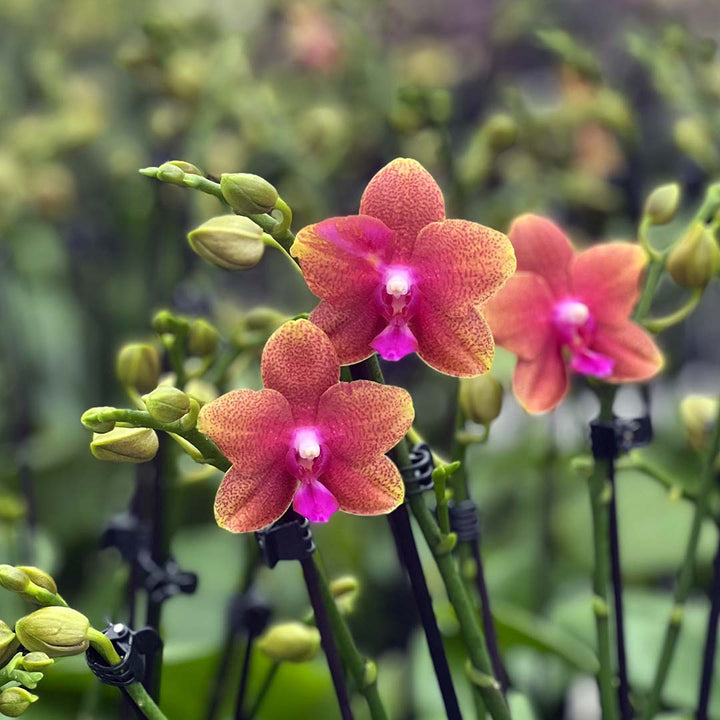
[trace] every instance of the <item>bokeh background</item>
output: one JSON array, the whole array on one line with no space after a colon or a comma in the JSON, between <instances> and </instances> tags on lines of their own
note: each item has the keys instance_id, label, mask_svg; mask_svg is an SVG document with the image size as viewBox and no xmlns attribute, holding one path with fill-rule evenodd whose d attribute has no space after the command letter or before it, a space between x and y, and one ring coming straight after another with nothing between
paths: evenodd
<instances>
[{"instance_id":1,"label":"bokeh background","mask_svg":"<svg viewBox=\"0 0 720 720\"><path fill-rule=\"evenodd\" d=\"M387 0L3 0L0 14L0 562L32 562L53 572L66 599L100 626L120 613L127 574L115 551L99 551L98 540L108 519L128 506L135 470L94 461L78 416L90 405L128 405L114 374L116 350L123 341L152 338L149 318L160 307L209 316L231 343L251 308L264 304L290 314L311 310L315 301L282 258L271 253L251 272L230 274L204 264L187 248L185 233L220 210L217 200L140 176L136 169L174 159L188 160L213 175L241 170L270 179L295 212L294 229L325 217L356 212L363 187L379 168L397 155L415 157L444 188L449 214L503 229L522 211L546 212L565 224L579 244L606 238L633 238L644 196L661 182L681 182L685 203L677 221L661 231L669 242L692 214L707 183L720 175L720 6L713 0L604 0ZM487 445L471 448L469 471L482 512L484 552L506 662L514 683L530 699L518 717L592 719L598 716L592 680L589 511L584 478L570 471L569 458L586 450L586 424L594 411L593 399L581 386L552 417L527 418L509 397ZM190 467L175 489L174 553L183 566L200 574L199 592L168 602L164 622L167 644L162 703L170 719L202 718L224 631L226 605L243 563L241 542L213 525L212 500L218 478L198 479ZM331 574L355 573L363 592L351 620L360 647L379 662L381 691L396 719L430 720L443 715L417 620L383 520L339 517L315 533ZM692 507L646 477L629 472L621 476L619 504L627 603L631 681L642 690L650 682ZM650 456L689 489L695 484L699 459L685 448L676 405L685 392L717 391L720 342L717 281L690 322L662 336L669 368L652 390L657 439ZM82 658L58 662L40 686L41 701L27 712L27 719L116 718L115 694L97 692ZM696 694L707 604L704 595L717 530L708 522L698 562L697 590L690 604L665 699L679 707L692 707ZM337 710L322 656L307 665L283 667L260 718L333 718ZM390 381L412 389L421 433L446 450L452 431L456 384L411 358L386 369ZM283 567L260 576L260 590L273 604L277 618L302 618L308 606L297 567ZM462 693L462 647L438 578L428 561L428 574ZM257 386L257 353L233 374L233 383ZM658 310L677 305L683 292L670 284L662 287ZM507 385L513 360L499 351L494 373ZM0 614L11 623L23 610L3 593ZM621 393L621 411L638 412L639 400L631 390ZM711 710L720 719L720 693Z\"/></svg>"}]
</instances>

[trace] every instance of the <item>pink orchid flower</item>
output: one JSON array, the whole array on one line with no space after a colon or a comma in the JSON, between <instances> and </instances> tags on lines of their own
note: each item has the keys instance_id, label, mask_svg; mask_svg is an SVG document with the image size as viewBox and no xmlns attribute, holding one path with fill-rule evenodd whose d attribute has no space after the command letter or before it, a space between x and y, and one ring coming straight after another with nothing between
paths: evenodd
<instances>
[{"instance_id":1,"label":"pink orchid flower","mask_svg":"<svg viewBox=\"0 0 720 720\"><path fill-rule=\"evenodd\" d=\"M331 338L342 365L363 361L377 351L385 360L398 360L415 351L428 364L442 373L458 376L472 376L488 372L494 356L494 342L489 327L478 309L515 271L515 260L509 240L501 233L470 221L445 219L444 202L441 190L427 171L413 159L396 159L377 173L362 195L359 215L329 219L301 230L290 251L298 260L310 290L322 300L309 318Z\"/></svg>"},{"instance_id":2,"label":"pink orchid flower","mask_svg":"<svg viewBox=\"0 0 720 720\"><path fill-rule=\"evenodd\" d=\"M331 342L321 329L304 319L283 324L269 339L262 354L261 368L265 389L258 391L243 389L228 393L201 408L197 427L215 442L233 465L222 481L215 500L215 515L219 525L233 532L250 532L265 527L280 518L292 503L294 510L314 522L325 522L337 510L359 515L376 515L390 512L404 500L404 486L398 470L384 454L400 441L412 424L414 412L410 395L403 389L367 381L339 382L340 364Z\"/></svg>"},{"instance_id":3,"label":"pink orchid flower","mask_svg":"<svg viewBox=\"0 0 720 720\"><path fill-rule=\"evenodd\" d=\"M570 370L613 383L645 381L655 375L663 366L663 356L647 332L629 319L640 294L639 281L646 263L645 253L639 246L625 242L602 243L578 254L560 228L547 219L525 214L514 221L509 233L517 258L518 271L486 305L484 310L495 335L496 342L517 355L518 359L513 378L513 390L519 402L530 413L540 413L554 409L568 392Z\"/></svg>"}]
</instances>

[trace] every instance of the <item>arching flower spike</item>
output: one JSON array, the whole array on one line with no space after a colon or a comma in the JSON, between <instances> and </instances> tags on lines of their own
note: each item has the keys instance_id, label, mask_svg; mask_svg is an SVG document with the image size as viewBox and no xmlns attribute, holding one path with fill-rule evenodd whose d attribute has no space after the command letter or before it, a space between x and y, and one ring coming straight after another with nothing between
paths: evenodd
<instances>
[{"instance_id":1,"label":"arching flower spike","mask_svg":"<svg viewBox=\"0 0 720 720\"><path fill-rule=\"evenodd\" d=\"M309 318L331 338L342 364L359 362L377 351L385 360L397 360L414 351L435 370L455 376L474 376L489 371L494 355L494 342L489 327L477 307L490 297L515 270L515 260L509 240L501 233L478 224L461 220L446 220L442 193L432 177L419 163L410 159L396 159L384 168L370 182L362 196L359 215L329 219L300 230L290 252L297 257L310 290L322 301Z\"/></svg>"},{"instance_id":2,"label":"arching flower spike","mask_svg":"<svg viewBox=\"0 0 720 720\"><path fill-rule=\"evenodd\" d=\"M215 515L219 525L233 532L249 532L263 528L281 517L292 503L294 510L314 522L325 522L337 509L362 516L388 513L401 503L405 492L397 467L384 455L404 436L413 422L414 412L410 395L403 389L367 381L339 382L340 364L331 342L322 330L305 319L286 323L269 338L263 353L261 367L265 390L238 390L226 394L202 408L197 427L212 439L232 463L221 484L215 500Z\"/></svg>"},{"instance_id":3,"label":"arching flower spike","mask_svg":"<svg viewBox=\"0 0 720 720\"><path fill-rule=\"evenodd\" d=\"M645 381L655 375L663 366L663 357L648 333L629 319L639 296L639 281L646 262L645 253L639 246L624 242L602 243L578 253L561 230L548 219L525 214L514 221L509 234L517 256L518 271L494 297L489 300L484 309L498 344L517 354L518 360L513 379L513 390L520 404L532 414L551 410L559 404L568 391L570 370L614 383Z\"/></svg>"}]
</instances>

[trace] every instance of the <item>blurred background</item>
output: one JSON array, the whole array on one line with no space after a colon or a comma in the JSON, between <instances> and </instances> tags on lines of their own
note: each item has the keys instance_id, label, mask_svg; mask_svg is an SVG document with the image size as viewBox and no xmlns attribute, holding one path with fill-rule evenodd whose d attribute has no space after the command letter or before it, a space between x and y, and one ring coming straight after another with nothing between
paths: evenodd
<instances>
[{"instance_id":1,"label":"blurred background","mask_svg":"<svg viewBox=\"0 0 720 720\"><path fill-rule=\"evenodd\" d=\"M97 546L106 522L130 502L135 470L93 460L79 416L90 405L128 405L114 373L116 351L123 341L152 339L149 320L159 307L211 318L230 343L255 305L271 306L291 315L312 309L315 301L281 257L269 252L250 273L227 273L202 263L185 243L186 232L222 209L215 199L140 176L137 168L182 158L210 173L249 171L272 181L295 212L294 229L329 216L356 213L363 187L379 168L397 155L417 158L445 191L448 213L505 230L514 215L532 210L562 221L578 244L613 238L633 239L644 197L655 185L676 180L684 189L683 211L660 235L671 241L695 210L707 183L720 175L720 6L713 0L444 0L124 0L3 0L0 11L0 562L30 562L53 572L66 599L99 626L120 613L127 574L117 553ZM590 648L594 640L588 573L590 562L589 511L584 478L570 472L568 458L586 450L586 424L596 408L581 386L552 417L527 418L509 396L488 444L471 448L469 471L482 512L484 553L506 663L514 683L529 699L526 718L596 718ZM176 525L172 549L183 567L201 576L197 595L170 600L163 618L167 642L162 704L170 718L202 718L224 633L225 608L243 562L241 540L215 527L211 505L218 478L198 479L190 467L175 487ZM421 633L383 520L342 517L315 532L331 575L355 573L363 586L351 623L360 647L379 662L381 690L395 719L428 720L443 714ZM670 603L669 591L683 551L692 508L646 477L628 471L621 478L619 506L627 602L631 682L641 689L648 687ZM650 452L655 462L691 487L700 460L685 447L676 404L686 392L717 392L720 343L717 281L689 322L661 337L669 368L652 392L658 440ZM26 713L29 719L116 718L114 693L97 698L82 657L58 662L40 686L41 700ZM696 595L690 604L665 698L676 707L692 707L696 697L707 603L704 598L716 530L709 524L703 537ZM304 665L282 667L260 718L335 718L336 708L323 657ZM456 384L411 358L386 369L389 381L410 388L416 403L419 430L444 451L452 435ZM303 618L308 604L295 566L260 574L260 588L280 618ZM437 609L463 694L461 643L432 562L426 563ZM233 384L258 387L257 351L232 374ZM671 285L663 287L657 310L676 307L684 292ZM12 623L23 611L8 594L0 595L0 614ZM514 360L500 351L494 373L508 386ZM629 390L620 394L620 411L639 412L639 399ZM715 695L712 716L720 719L720 694Z\"/></svg>"}]
</instances>

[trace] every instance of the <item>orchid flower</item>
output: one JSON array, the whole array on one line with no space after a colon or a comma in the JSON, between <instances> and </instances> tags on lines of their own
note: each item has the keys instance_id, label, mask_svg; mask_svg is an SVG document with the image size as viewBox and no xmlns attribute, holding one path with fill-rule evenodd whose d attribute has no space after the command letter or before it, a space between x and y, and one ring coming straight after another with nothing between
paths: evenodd
<instances>
[{"instance_id":1,"label":"orchid flower","mask_svg":"<svg viewBox=\"0 0 720 720\"><path fill-rule=\"evenodd\" d=\"M489 371L494 355L494 341L489 328L478 308L515 272L515 258L506 235L481 225L463 220L446 220L442 192L429 173L415 160L396 159L376 174L362 196L359 215L332 218L300 230L290 252L298 260L310 290L322 300L309 319L327 332L343 365L362 361L377 351L385 360L398 360L415 351L428 364L442 373L458 376L475 376Z\"/></svg>"},{"instance_id":2,"label":"orchid flower","mask_svg":"<svg viewBox=\"0 0 720 720\"><path fill-rule=\"evenodd\" d=\"M570 370L613 383L646 381L656 374L663 366L663 357L648 333L629 319L640 294L639 283L647 258L641 247L627 242L615 242L599 244L577 253L562 230L549 220L533 215L524 215L515 220L509 233L517 258L518 271L484 307L497 343L517 355L518 359L513 378L513 390L520 404L530 413L540 413L554 409L568 392Z\"/></svg>"},{"instance_id":3,"label":"orchid flower","mask_svg":"<svg viewBox=\"0 0 720 720\"><path fill-rule=\"evenodd\" d=\"M263 528L281 517L289 506L313 522L325 522L337 510L359 515L376 515L390 512L404 500L404 487L398 469L384 454L400 441L411 426L414 415L411 397L404 389L365 381L339 382L340 365L332 344L322 330L305 319L285 323L269 339L262 354L261 369L265 388L258 391L243 389L230 392L201 408L197 427L214 441L232 464L222 482L215 499L215 515L219 525L233 532L249 532Z\"/></svg>"}]
</instances>

